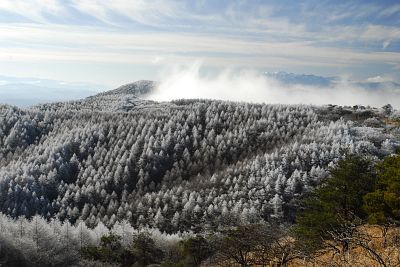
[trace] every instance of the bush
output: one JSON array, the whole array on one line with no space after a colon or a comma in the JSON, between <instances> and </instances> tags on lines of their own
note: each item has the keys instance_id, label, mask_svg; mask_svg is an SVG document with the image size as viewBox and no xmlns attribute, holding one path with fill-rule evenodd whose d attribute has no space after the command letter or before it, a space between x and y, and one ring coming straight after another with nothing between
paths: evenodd
<instances>
[{"instance_id":1,"label":"bush","mask_svg":"<svg viewBox=\"0 0 400 267\"><path fill-rule=\"evenodd\" d=\"M27 266L31 266L30 262L26 260L21 251L16 248L9 242L5 239L4 238L0 238L0 266L21 267Z\"/></svg>"},{"instance_id":2,"label":"bush","mask_svg":"<svg viewBox=\"0 0 400 267\"><path fill-rule=\"evenodd\" d=\"M208 241L207 239L200 235L196 235L198 236L188 238L187 240L182 241L183 250L183 254L185 258L185 265L188 266L200 266L201 263L213 255L214 251L211 245Z\"/></svg>"},{"instance_id":3,"label":"bush","mask_svg":"<svg viewBox=\"0 0 400 267\"><path fill-rule=\"evenodd\" d=\"M273 263L273 266L285 266L292 260L298 256L294 248L293 241L288 235L288 232L281 226L270 224L251 224L249 225L243 225L223 231L222 234L214 238L213 243L215 250L214 261L218 264L224 263L227 266L239 265L244 266L265 266Z\"/></svg>"},{"instance_id":4,"label":"bush","mask_svg":"<svg viewBox=\"0 0 400 267\"><path fill-rule=\"evenodd\" d=\"M134 237L132 245L130 248L130 252L131 252L135 260L135 266L146 266L150 264L154 264L162 262L163 257L163 253L161 249L157 247L154 241L148 233L142 232L135 236Z\"/></svg>"},{"instance_id":5,"label":"bush","mask_svg":"<svg viewBox=\"0 0 400 267\"><path fill-rule=\"evenodd\" d=\"M94 261L99 261L109 263L119 263L123 266L130 266L135 262L135 258L130 251L122 247L121 240L120 242L121 237L112 233L101 237L100 246L86 246L81 249L81 255L83 259Z\"/></svg>"}]
</instances>

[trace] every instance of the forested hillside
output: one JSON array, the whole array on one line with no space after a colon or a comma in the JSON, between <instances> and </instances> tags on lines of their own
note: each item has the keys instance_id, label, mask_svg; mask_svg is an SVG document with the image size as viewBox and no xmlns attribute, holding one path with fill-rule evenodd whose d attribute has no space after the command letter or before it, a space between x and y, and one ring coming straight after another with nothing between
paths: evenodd
<instances>
[{"instance_id":1,"label":"forested hillside","mask_svg":"<svg viewBox=\"0 0 400 267\"><path fill-rule=\"evenodd\" d=\"M317 186L327 175L327 168L333 165L347 153L365 154L378 158L391 154L399 145L399 131L396 113L388 106L382 109L359 107L318 107L298 105L268 105L206 100L181 100L165 103L141 100L136 91L122 90L113 93L105 93L79 101L41 105L27 109L5 106L0 106L0 210L15 218L21 216L29 218L37 214L49 219L54 217L72 222L83 221L90 227L95 227L100 221L111 228L117 221L128 220L134 228L147 227L157 228L166 232L214 230L226 226L275 218L291 222L295 215L297 197Z\"/></svg>"}]
</instances>

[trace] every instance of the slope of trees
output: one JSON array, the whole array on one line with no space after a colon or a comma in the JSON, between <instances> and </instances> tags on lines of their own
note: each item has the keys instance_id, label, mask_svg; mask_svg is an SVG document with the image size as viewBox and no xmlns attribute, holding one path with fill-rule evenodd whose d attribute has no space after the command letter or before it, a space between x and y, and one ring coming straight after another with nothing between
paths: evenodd
<instances>
[{"instance_id":1,"label":"slope of trees","mask_svg":"<svg viewBox=\"0 0 400 267\"><path fill-rule=\"evenodd\" d=\"M253 104L205 100L180 100L169 103L156 103L122 95L99 95L86 100L38 106L24 110L9 106L0 106L0 212L6 215L0 215L0 262L13 266L75 265L82 261L144 266L148 264L177 264L181 266L197 266L206 260L228 264L285 264L303 255L296 243L317 245L311 251L322 247L321 238L328 240L327 244L344 244L342 250L361 245L369 249L366 235L358 227L368 219L372 223L393 223L399 219L398 182L398 157L387 157L399 147L400 130L393 123L392 111L352 107L324 107ZM297 222L315 230L294 240L288 230L289 225ZM299 209L309 213L298 216ZM306 205L301 201L305 196L309 200ZM375 163L385 157L375 170Z\"/></svg>"},{"instance_id":2,"label":"slope of trees","mask_svg":"<svg viewBox=\"0 0 400 267\"><path fill-rule=\"evenodd\" d=\"M22 216L29 218L37 214L49 219L55 217L63 221L67 219L72 223L83 220L90 228L102 223L110 227L119 221L127 220L135 227L153 227L167 232L212 230L231 225L273 219L294 220L298 197L315 187L328 175L328 167L333 165L347 153L366 154L379 158L393 152L398 143L398 137L395 132L382 128L370 127L340 119L333 121L320 116L320 110L310 106L265 105L204 100L181 100L168 103L151 103L120 96L99 96L87 100L38 106L27 111L8 106L1 106L0 143L0 211L15 218ZM124 101L128 101L131 107L129 112L115 107L124 107Z\"/></svg>"}]
</instances>

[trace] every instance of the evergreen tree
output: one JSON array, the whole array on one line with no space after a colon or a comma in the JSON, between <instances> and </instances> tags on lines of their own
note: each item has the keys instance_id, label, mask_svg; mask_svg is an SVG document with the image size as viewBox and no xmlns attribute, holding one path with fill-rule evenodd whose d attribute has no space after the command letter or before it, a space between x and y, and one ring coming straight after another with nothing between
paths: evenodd
<instances>
[{"instance_id":1,"label":"evergreen tree","mask_svg":"<svg viewBox=\"0 0 400 267\"><path fill-rule=\"evenodd\" d=\"M385 158L382 162L377 165L377 173L378 177L374 192L367 193L364 197L364 208L368 215L368 220L370 224L383 223L387 223L394 222L398 224L400 223L400 155L393 155Z\"/></svg>"},{"instance_id":2,"label":"evergreen tree","mask_svg":"<svg viewBox=\"0 0 400 267\"><path fill-rule=\"evenodd\" d=\"M359 218L362 219L366 218L366 214L363 209L363 196L372 190L375 180L375 172L372 163L367 159L360 156L350 155L346 158L338 162L337 166L332 169L330 177L304 199L302 204L303 210L298 214L296 232L298 238L303 245L309 249L321 248L321 245L327 245L326 241L331 238L330 231L341 232L345 233L346 229L342 227L348 223L357 222ZM343 248L347 249L347 244L344 238Z\"/></svg>"}]
</instances>

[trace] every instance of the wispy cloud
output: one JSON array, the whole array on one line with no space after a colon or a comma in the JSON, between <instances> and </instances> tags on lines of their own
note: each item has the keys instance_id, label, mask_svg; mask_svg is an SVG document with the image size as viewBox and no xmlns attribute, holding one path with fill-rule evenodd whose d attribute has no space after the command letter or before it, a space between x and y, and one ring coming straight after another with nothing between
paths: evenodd
<instances>
[{"instance_id":1,"label":"wispy cloud","mask_svg":"<svg viewBox=\"0 0 400 267\"><path fill-rule=\"evenodd\" d=\"M390 47L388 46L392 43L391 42L390 40L387 40L383 42L382 47L384 49L386 49L388 47Z\"/></svg>"},{"instance_id":2,"label":"wispy cloud","mask_svg":"<svg viewBox=\"0 0 400 267\"><path fill-rule=\"evenodd\" d=\"M338 66L366 62L373 63L386 62L400 65L400 54L392 52L366 52L349 49L330 47L316 47L308 42L268 42L201 34L163 33L155 34L143 32L126 34L119 31L105 31L101 29L92 27L56 26L42 26L20 25L18 26L0 26L0 38L14 44L7 47L0 48L0 57L4 60L12 56L13 60L33 59L60 60L119 62L149 63L153 61L154 57L161 56L172 58L173 62L178 58L182 61L191 61L195 58L202 58L215 65L222 66L228 62L236 61L236 66L267 66L280 59L282 63L328 66L334 65ZM30 47L24 46L27 42L31 43Z\"/></svg>"},{"instance_id":3,"label":"wispy cloud","mask_svg":"<svg viewBox=\"0 0 400 267\"><path fill-rule=\"evenodd\" d=\"M400 4L396 4L396 5L389 6L385 8L378 13L378 16L383 17L387 17L392 16L397 14L398 16L400 13Z\"/></svg>"},{"instance_id":4,"label":"wispy cloud","mask_svg":"<svg viewBox=\"0 0 400 267\"><path fill-rule=\"evenodd\" d=\"M59 14L65 15L65 9L59 0L32 0L28 1L24 0L2 0L0 3L0 11L3 11L19 15L19 16L24 17L36 22L47 22L46 15L61 15Z\"/></svg>"},{"instance_id":5,"label":"wispy cloud","mask_svg":"<svg viewBox=\"0 0 400 267\"><path fill-rule=\"evenodd\" d=\"M117 63L155 66L179 62L186 63L198 59L204 60L205 64L214 67L224 67L228 66L262 68L273 66L277 68L290 69L301 67L307 72L319 71L320 67L336 72L343 68L354 73L359 72L360 66L375 68L378 76L383 65L394 72L396 67L400 65L400 31L398 5L386 5L379 3L370 3L341 1L337 4L315 1L288 4L283 1L218 1L208 1L140 0L2 0L0 4L0 59L4 62L16 61L36 62L52 60L56 61Z\"/></svg>"},{"instance_id":6,"label":"wispy cloud","mask_svg":"<svg viewBox=\"0 0 400 267\"><path fill-rule=\"evenodd\" d=\"M122 16L126 19L138 22L145 25L157 25L169 18L176 18L185 14L182 3L171 1L149 0L137 0L133 1L121 0L72 0L72 6L79 11L88 15L93 16L104 22L112 24L116 23L114 19L119 16Z\"/></svg>"}]
</instances>

